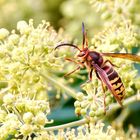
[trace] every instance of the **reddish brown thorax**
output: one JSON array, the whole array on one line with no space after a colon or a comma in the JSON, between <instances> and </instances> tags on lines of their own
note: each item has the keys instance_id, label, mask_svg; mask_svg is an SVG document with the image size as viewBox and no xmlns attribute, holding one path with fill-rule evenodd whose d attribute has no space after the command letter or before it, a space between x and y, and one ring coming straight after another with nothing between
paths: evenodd
<instances>
[{"instance_id":1,"label":"reddish brown thorax","mask_svg":"<svg viewBox=\"0 0 140 140\"><path fill-rule=\"evenodd\" d=\"M84 48L84 49L80 51L80 53L76 56L80 57L83 62L86 62L86 60L88 64L88 62L92 63L95 63L99 65L100 66L102 66L103 62L103 58L101 54L95 51L91 51L87 48Z\"/></svg>"}]
</instances>

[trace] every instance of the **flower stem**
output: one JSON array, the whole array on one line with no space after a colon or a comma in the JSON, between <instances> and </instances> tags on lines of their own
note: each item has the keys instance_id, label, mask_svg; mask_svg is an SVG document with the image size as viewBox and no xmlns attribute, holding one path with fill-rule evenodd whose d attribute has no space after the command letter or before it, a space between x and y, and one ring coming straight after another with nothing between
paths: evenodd
<instances>
[{"instance_id":1,"label":"flower stem","mask_svg":"<svg viewBox=\"0 0 140 140\"><path fill-rule=\"evenodd\" d=\"M87 116L86 118L73 122L57 126L54 126L50 127L44 129L47 131L51 131L67 128L77 126L85 124L89 122L89 120ZM136 101L140 100L140 94L137 94L124 100L124 104L123 102L124 106L125 106ZM110 108L107 112L107 116L103 117L105 118L109 115L111 114L117 109L121 107L118 103L113 103L115 104L111 104L110 107Z\"/></svg>"},{"instance_id":2,"label":"flower stem","mask_svg":"<svg viewBox=\"0 0 140 140\"><path fill-rule=\"evenodd\" d=\"M52 81L50 82L60 87L68 93L66 94L68 94L74 98L76 99L76 92L72 89L65 85L61 82L60 81L58 77L54 77L56 78L52 77L48 76L50 75L46 75L42 73L39 74L44 77L46 79L50 81Z\"/></svg>"},{"instance_id":3,"label":"flower stem","mask_svg":"<svg viewBox=\"0 0 140 140\"><path fill-rule=\"evenodd\" d=\"M123 105L125 106L132 103L136 101L139 101L140 99L140 94L139 93L137 94L132 96L124 100ZM111 115L113 112L119 108L121 108L121 107L118 103L115 103L111 104L109 108L111 108L107 111L107 115Z\"/></svg>"},{"instance_id":4,"label":"flower stem","mask_svg":"<svg viewBox=\"0 0 140 140\"><path fill-rule=\"evenodd\" d=\"M23 125L24 123L21 116L18 112L15 107L12 107L13 110L18 117L18 118Z\"/></svg>"},{"instance_id":5,"label":"flower stem","mask_svg":"<svg viewBox=\"0 0 140 140\"><path fill-rule=\"evenodd\" d=\"M69 123L57 126L56 126L45 128L46 131L52 131L66 128L77 126L82 125L89 122L90 121L86 118L73 122Z\"/></svg>"}]
</instances>

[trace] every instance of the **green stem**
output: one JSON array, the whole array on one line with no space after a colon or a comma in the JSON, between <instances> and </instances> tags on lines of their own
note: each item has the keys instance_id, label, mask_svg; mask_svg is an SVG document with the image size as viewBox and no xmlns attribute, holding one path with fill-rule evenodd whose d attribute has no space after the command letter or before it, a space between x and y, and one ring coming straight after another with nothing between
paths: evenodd
<instances>
[{"instance_id":1,"label":"green stem","mask_svg":"<svg viewBox=\"0 0 140 140\"><path fill-rule=\"evenodd\" d=\"M51 131L67 128L77 126L85 124L89 122L89 120L87 116L86 118L73 122L57 126L54 126L50 127L44 129L47 131ZM128 106L127 105L139 100L140 100L140 94L137 94L133 96L126 99L125 99L124 103L123 101L124 106ZM115 104L111 104L110 107L110 108L107 112L107 116L103 117L105 118L109 115L111 114L117 109L121 107L118 103L113 103Z\"/></svg>"},{"instance_id":2,"label":"green stem","mask_svg":"<svg viewBox=\"0 0 140 140\"><path fill-rule=\"evenodd\" d=\"M132 96L126 99L125 99L123 103L124 107L127 106L127 105L132 103L136 101L140 101L140 94L139 93L137 94ZM111 115L114 111L122 107L117 103L114 103L109 106L109 110L107 111L107 115Z\"/></svg>"},{"instance_id":3,"label":"green stem","mask_svg":"<svg viewBox=\"0 0 140 140\"><path fill-rule=\"evenodd\" d=\"M122 110L122 112L120 114L113 122L115 122L114 125L115 123L115 127L116 125L118 129L119 128L122 127L124 122L130 113L130 109L127 107L126 109Z\"/></svg>"},{"instance_id":4,"label":"green stem","mask_svg":"<svg viewBox=\"0 0 140 140\"><path fill-rule=\"evenodd\" d=\"M68 128L81 125L88 123L90 121L87 119L83 119L73 122L65 124L62 125L56 126L45 128L46 131L52 131L61 129Z\"/></svg>"},{"instance_id":5,"label":"green stem","mask_svg":"<svg viewBox=\"0 0 140 140\"><path fill-rule=\"evenodd\" d=\"M69 94L71 96L76 99L77 97L76 92L62 83L63 82L60 82L59 78L55 77L56 78L52 77L49 77L51 76L41 73L39 73L40 75L44 77L44 78L48 80L55 85L59 86L59 87L67 92L67 94Z\"/></svg>"},{"instance_id":6,"label":"green stem","mask_svg":"<svg viewBox=\"0 0 140 140\"><path fill-rule=\"evenodd\" d=\"M13 110L18 117L18 118L23 125L24 123L21 116L18 112L15 107L12 107Z\"/></svg>"}]
</instances>

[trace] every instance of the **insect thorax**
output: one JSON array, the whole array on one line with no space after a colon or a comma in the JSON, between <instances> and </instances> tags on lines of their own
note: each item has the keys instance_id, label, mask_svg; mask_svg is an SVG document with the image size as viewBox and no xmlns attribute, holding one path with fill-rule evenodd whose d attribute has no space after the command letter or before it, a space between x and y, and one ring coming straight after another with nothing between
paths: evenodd
<instances>
[{"instance_id":1,"label":"insect thorax","mask_svg":"<svg viewBox=\"0 0 140 140\"><path fill-rule=\"evenodd\" d=\"M103 58L100 54L100 53L94 51L90 51L92 52L89 52L89 56L92 60L92 61L100 66L101 66L103 62Z\"/></svg>"}]
</instances>

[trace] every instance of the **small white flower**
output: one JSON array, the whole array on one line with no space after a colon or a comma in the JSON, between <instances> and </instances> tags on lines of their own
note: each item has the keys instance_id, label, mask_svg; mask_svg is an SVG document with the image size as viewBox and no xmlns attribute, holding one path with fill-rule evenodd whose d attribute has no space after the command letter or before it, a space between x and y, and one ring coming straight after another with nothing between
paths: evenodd
<instances>
[{"instance_id":1,"label":"small white flower","mask_svg":"<svg viewBox=\"0 0 140 140\"><path fill-rule=\"evenodd\" d=\"M0 40L1 40L8 36L9 35L9 31L7 29L3 28L1 28L0 31Z\"/></svg>"}]
</instances>

